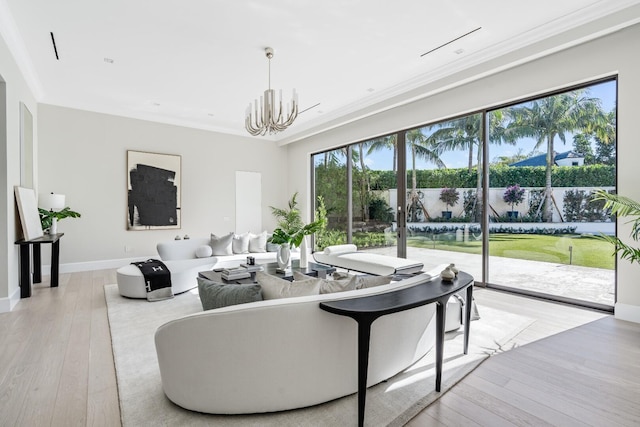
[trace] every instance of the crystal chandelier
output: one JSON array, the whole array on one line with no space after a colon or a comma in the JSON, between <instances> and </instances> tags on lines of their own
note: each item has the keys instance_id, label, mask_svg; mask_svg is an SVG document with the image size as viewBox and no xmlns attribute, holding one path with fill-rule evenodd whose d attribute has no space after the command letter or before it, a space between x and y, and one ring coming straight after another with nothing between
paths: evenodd
<instances>
[{"instance_id":1,"label":"crystal chandelier","mask_svg":"<svg viewBox=\"0 0 640 427\"><path fill-rule=\"evenodd\" d=\"M247 131L254 136L270 134L274 134L284 130L293 123L298 114L298 98L295 89L293 89L293 97L290 105L287 106L286 115L283 115L282 91L281 89L278 103L276 105L275 92L270 85L270 63L274 53L274 48L268 47L264 50L269 62L268 89L264 91L264 95L260 97L260 104L256 98L252 106L251 102L246 111L245 126Z\"/></svg>"}]
</instances>

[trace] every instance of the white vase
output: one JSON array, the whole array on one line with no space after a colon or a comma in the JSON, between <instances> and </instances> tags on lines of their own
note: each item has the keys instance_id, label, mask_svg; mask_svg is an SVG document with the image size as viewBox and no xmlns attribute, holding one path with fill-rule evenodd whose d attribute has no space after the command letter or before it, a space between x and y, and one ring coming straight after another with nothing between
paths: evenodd
<instances>
[{"instance_id":1,"label":"white vase","mask_svg":"<svg viewBox=\"0 0 640 427\"><path fill-rule=\"evenodd\" d=\"M306 269L308 266L308 252L306 236L303 236L303 238L300 245L300 254L299 267L302 269Z\"/></svg>"},{"instance_id":2,"label":"white vase","mask_svg":"<svg viewBox=\"0 0 640 427\"><path fill-rule=\"evenodd\" d=\"M50 235L54 235L57 234L57 218L55 217L52 218L52 223L50 227L49 232Z\"/></svg>"},{"instance_id":3,"label":"white vase","mask_svg":"<svg viewBox=\"0 0 640 427\"><path fill-rule=\"evenodd\" d=\"M276 258L278 264L279 270L286 270L291 268L291 257L290 246L288 243L284 243L279 246L277 251Z\"/></svg>"}]
</instances>

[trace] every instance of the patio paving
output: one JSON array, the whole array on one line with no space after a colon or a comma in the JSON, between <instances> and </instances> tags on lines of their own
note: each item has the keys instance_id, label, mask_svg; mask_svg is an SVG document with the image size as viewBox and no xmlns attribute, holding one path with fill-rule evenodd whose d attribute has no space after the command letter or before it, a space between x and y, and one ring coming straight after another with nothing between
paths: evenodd
<instances>
[{"instance_id":1,"label":"patio paving","mask_svg":"<svg viewBox=\"0 0 640 427\"><path fill-rule=\"evenodd\" d=\"M501 257L489 256L489 283L548 294L613 306L615 301L615 271L611 270ZM434 249L407 247L407 258L423 262L426 268L444 264L455 263L458 268L470 274L480 281L482 277L482 268L481 255L452 252ZM385 255L396 256L396 247L365 249L364 250Z\"/></svg>"}]
</instances>

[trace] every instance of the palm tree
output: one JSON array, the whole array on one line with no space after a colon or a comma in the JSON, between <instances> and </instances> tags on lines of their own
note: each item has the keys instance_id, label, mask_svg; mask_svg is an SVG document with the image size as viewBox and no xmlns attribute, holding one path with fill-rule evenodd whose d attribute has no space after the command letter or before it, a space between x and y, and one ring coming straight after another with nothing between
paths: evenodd
<instances>
[{"instance_id":1,"label":"palm tree","mask_svg":"<svg viewBox=\"0 0 640 427\"><path fill-rule=\"evenodd\" d=\"M475 204L481 198L482 178L482 136L483 118L482 114L474 114L440 124L439 129L430 136L434 140L437 147L437 151L441 153L454 150L465 149L469 151L468 162L468 169L470 173L473 169L473 160L475 147L477 147L476 156L476 193ZM500 110L495 110L489 113L490 129L488 133L489 137L489 142L498 144L502 142L515 143L504 138L504 113ZM474 209L476 222L480 220L480 210Z\"/></svg>"},{"instance_id":2,"label":"palm tree","mask_svg":"<svg viewBox=\"0 0 640 427\"><path fill-rule=\"evenodd\" d=\"M412 129L406 133L406 143L410 146L412 165L412 183L410 195L407 201L413 213L413 221L417 221L417 206L422 203L419 201L420 197L417 190L416 158L421 158L435 164L439 169L447 167L440 157L440 153L436 147L434 139L425 135L425 131L431 130L431 127ZM429 216L423 206L425 217Z\"/></svg>"},{"instance_id":3,"label":"palm tree","mask_svg":"<svg viewBox=\"0 0 640 427\"><path fill-rule=\"evenodd\" d=\"M541 99L516 107L506 110L512 122L506 128L505 138L512 141L524 137L533 137L536 141L535 150L546 143L546 150L545 199L543 217L546 222L553 222L553 207L551 174L555 158L554 145L557 137L566 144L566 134L579 130L590 132L598 132L606 127L606 118L601 109L599 99L584 96L584 90L577 90L572 92L556 95Z\"/></svg>"},{"instance_id":4,"label":"palm tree","mask_svg":"<svg viewBox=\"0 0 640 427\"><path fill-rule=\"evenodd\" d=\"M365 162L365 149L368 144L367 142L359 142L358 145L358 158L360 165L361 172L360 185L360 195L361 213L361 217L362 221L366 221L368 218L368 209L367 196L370 190L370 186L369 179ZM355 154L354 159L355 161Z\"/></svg>"},{"instance_id":5,"label":"palm tree","mask_svg":"<svg viewBox=\"0 0 640 427\"><path fill-rule=\"evenodd\" d=\"M394 173L397 171L397 139L395 134L379 138L369 141L367 154L369 155L377 151L384 151L389 149L393 149L393 158L392 169Z\"/></svg>"}]
</instances>

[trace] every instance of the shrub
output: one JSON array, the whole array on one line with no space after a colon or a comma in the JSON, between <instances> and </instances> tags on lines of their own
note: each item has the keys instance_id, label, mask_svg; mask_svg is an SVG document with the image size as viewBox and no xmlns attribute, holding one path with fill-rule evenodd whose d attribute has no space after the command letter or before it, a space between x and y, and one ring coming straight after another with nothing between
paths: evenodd
<instances>
[{"instance_id":1,"label":"shrub","mask_svg":"<svg viewBox=\"0 0 640 427\"><path fill-rule=\"evenodd\" d=\"M447 205L447 207L451 206L452 208L458 202L459 198L459 193L456 188L450 188L444 187L441 191L439 199Z\"/></svg>"}]
</instances>

